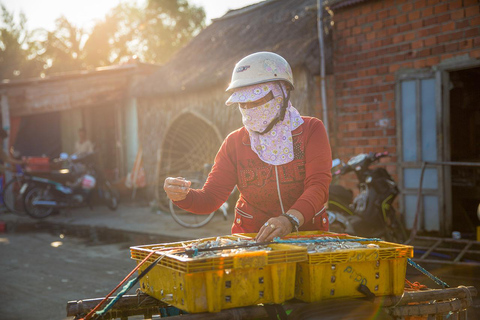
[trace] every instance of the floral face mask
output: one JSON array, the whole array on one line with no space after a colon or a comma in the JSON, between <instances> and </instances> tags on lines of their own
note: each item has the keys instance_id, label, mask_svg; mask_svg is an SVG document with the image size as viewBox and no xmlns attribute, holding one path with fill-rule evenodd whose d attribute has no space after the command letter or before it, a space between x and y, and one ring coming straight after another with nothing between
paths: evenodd
<instances>
[{"instance_id":1,"label":"floral face mask","mask_svg":"<svg viewBox=\"0 0 480 320\"><path fill-rule=\"evenodd\" d=\"M265 130L276 116L280 113L283 103L285 88L278 85L278 83L271 82L257 86L261 86L263 91L270 91L274 94L272 99L261 105L248 109L239 108L242 115L242 121L249 133L252 150L257 154L262 161L274 165L281 165L290 162L294 159L293 141L291 132L301 125L303 121L298 111L288 101L288 106L283 120L276 123L271 130L264 134L259 134Z\"/></svg>"}]
</instances>

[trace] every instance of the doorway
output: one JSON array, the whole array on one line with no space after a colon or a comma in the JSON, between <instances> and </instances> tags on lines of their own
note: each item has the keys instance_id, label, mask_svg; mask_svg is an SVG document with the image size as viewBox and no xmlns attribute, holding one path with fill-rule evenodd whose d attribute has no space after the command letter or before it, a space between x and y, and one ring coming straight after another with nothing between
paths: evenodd
<instances>
[{"instance_id":1,"label":"doorway","mask_svg":"<svg viewBox=\"0 0 480 320\"><path fill-rule=\"evenodd\" d=\"M449 159L454 162L480 162L480 67L449 72L449 115L448 119L449 131ZM476 226L480 225L480 221L477 215L477 208L480 202L480 167L470 167L452 166L451 170L452 210L452 230L459 231L466 236L474 234L476 230Z\"/></svg>"}]
</instances>

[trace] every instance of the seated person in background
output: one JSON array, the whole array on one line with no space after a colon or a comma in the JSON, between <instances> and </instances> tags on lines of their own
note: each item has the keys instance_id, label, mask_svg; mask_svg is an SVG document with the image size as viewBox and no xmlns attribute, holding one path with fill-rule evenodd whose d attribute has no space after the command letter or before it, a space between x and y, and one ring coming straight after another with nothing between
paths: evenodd
<instances>
[{"instance_id":1,"label":"seated person in background","mask_svg":"<svg viewBox=\"0 0 480 320\"><path fill-rule=\"evenodd\" d=\"M94 147L91 141L87 139L86 131L84 128L80 128L78 132L79 134L79 140L76 142L75 147L75 151L74 153L78 156L94 152Z\"/></svg>"}]
</instances>

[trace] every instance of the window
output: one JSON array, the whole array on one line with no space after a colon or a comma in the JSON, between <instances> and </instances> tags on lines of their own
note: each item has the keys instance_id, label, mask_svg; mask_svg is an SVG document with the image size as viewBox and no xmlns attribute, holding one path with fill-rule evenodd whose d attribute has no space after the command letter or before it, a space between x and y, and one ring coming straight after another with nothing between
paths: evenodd
<instances>
[{"instance_id":1,"label":"window","mask_svg":"<svg viewBox=\"0 0 480 320\"><path fill-rule=\"evenodd\" d=\"M413 228L417 204L417 199L422 163L439 161L439 131L439 109L436 102L437 91L435 78L433 73L400 75L397 84L397 90L398 148L400 174L401 206L405 215L405 221L407 228ZM441 182L441 169L429 166L425 169L422 187L423 207L419 216L418 229L429 231L440 231L442 227L440 218L442 205L440 196Z\"/></svg>"}]
</instances>

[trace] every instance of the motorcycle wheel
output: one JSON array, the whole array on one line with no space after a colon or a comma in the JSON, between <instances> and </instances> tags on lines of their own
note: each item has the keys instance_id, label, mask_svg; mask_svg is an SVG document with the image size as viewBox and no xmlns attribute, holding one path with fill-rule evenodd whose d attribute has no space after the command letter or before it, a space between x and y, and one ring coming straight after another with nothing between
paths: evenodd
<instances>
[{"instance_id":1,"label":"motorcycle wheel","mask_svg":"<svg viewBox=\"0 0 480 320\"><path fill-rule=\"evenodd\" d=\"M119 198L117 193L112 187L109 182L106 182L103 186L102 191L102 195L106 205L110 210L114 211L118 208Z\"/></svg>"},{"instance_id":2,"label":"motorcycle wheel","mask_svg":"<svg viewBox=\"0 0 480 320\"><path fill-rule=\"evenodd\" d=\"M45 200L50 200L54 199L54 197L50 190L44 187L38 186L34 186L28 190L24 198L24 207L27 214L34 218L39 219L46 218L54 212L54 208L50 207L38 206L33 204L33 201L40 199Z\"/></svg>"}]
</instances>

